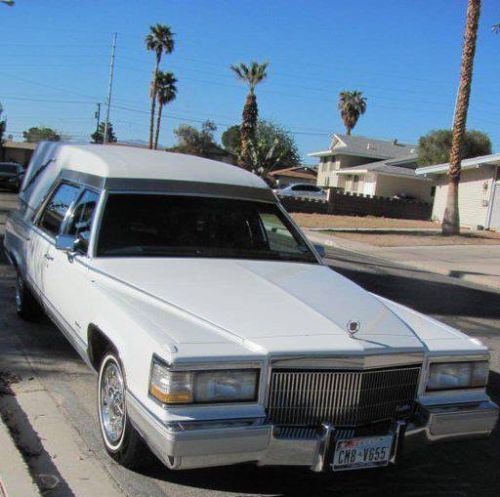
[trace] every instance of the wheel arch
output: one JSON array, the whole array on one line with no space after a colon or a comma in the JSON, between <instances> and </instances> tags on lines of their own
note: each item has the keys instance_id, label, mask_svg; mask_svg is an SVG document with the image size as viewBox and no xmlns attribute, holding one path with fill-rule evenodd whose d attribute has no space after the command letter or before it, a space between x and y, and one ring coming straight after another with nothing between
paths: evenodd
<instances>
[{"instance_id":1,"label":"wheel arch","mask_svg":"<svg viewBox=\"0 0 500 497\"><path fill-rule=\"evenodd\" d=\"M118 349L112 339L95 324L90 324L88 328L87 345L87 350L89 361L95 371L99 372L99 367L104 356L107 351L112 350L117 354L118 358L120 357Z\"/></svg>"}]
</instances>

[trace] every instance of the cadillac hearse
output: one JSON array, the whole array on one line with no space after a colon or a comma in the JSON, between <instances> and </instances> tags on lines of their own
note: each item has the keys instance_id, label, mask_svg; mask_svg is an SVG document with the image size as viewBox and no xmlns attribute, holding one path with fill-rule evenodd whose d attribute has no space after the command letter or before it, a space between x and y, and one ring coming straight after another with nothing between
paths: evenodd
<instances>
[{"instance_id":1,"label":"cadillac hearse","mask_svg":"<svg viewBox=\"0 0 500 497\"><path fill-rule=\"evenodd\" d=\"M489 370L489 349L478 340L402 305L365 291L324 264L318 249L307 240L262 179L237 167L197 157L111 145L40 144L33 158L21 187L19 208L8 216L4 243L6 252L17 273L15 301L20 317L34 321L45 311L97 375L97 390L99 427L106 450L116 460L129 468L143 464L150 449L171 470L243 463L307 466L315 471L338 471L379 467L395 463L402 452L419 446L431 451L433 443L489 436L497 421L498 409L486 393Z\"/></svg>"}]
</instances>

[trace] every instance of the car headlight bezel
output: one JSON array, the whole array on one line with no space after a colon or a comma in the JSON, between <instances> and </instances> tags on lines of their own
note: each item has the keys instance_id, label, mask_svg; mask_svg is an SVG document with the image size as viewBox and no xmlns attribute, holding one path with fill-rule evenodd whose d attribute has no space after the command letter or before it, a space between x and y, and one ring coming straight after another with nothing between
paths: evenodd
<instances>
[{"instance_id":1,"label":"car headlight bezel","mask_svg":"<svg viewBox=\"0 0 500 497\"><path fill-rule=\"evenodd\" d=\"M152 361L148 389L150 397L164 406L188 405L235 404L254 403L258 401L260 374L260 369L255 367L222 368L208 369L171 369L168 364L154 355ZM207 387L212 390L212 395L207 391ZM231 387L235 394L230 394ZM240 386L238 389L238 379L240 379ZM220 393L225 389L226 395Z\"/></svg>"},{"instance_id":2,"label":"car headlight bezel","mask_svg":"<svg viewBox=\"0 0 500 497\"><path fill-rule=\"evenodd\" d=\"M486 358L477 360L461 361L438 361L430 363L425 385L426 393L452 391L474 389L483 389L487 386L489 371L489 362Z\"/></svg>"}]
</instances>

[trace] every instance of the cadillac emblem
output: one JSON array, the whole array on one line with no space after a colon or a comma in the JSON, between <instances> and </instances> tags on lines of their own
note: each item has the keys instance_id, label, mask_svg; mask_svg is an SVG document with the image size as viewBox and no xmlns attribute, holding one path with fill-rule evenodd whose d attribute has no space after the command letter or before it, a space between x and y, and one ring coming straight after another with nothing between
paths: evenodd
<instances>
[{"instance_id":1,"label":"cadillac emblem","mask_svg":"<svg viewBox=\"0 0 500 497\"><path fill-rule=\"evenodd\" d=\"M352 336L358 332L360 330L361 326L360 322L358 321L349 321L347 324L346 328L349 335Z\"/></svg>"}]
</instances>

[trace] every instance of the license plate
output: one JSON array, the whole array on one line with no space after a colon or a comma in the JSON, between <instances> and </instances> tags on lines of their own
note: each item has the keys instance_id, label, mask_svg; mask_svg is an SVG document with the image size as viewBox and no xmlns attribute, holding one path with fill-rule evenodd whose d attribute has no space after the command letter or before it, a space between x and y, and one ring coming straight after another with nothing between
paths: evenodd
<instances>
[{"instance_id":1,"label":"license plate","mask_svg":"<svg viewBox=\"0 0 500 497\"><path fill-rule=\"evenodd\" d=\"M393 443L393 434L383 436L361 437L337 441L335 448L332 466L333 470L337 471L357 469L384 466L388 465Z\"/></svg>"}]
</instances>

